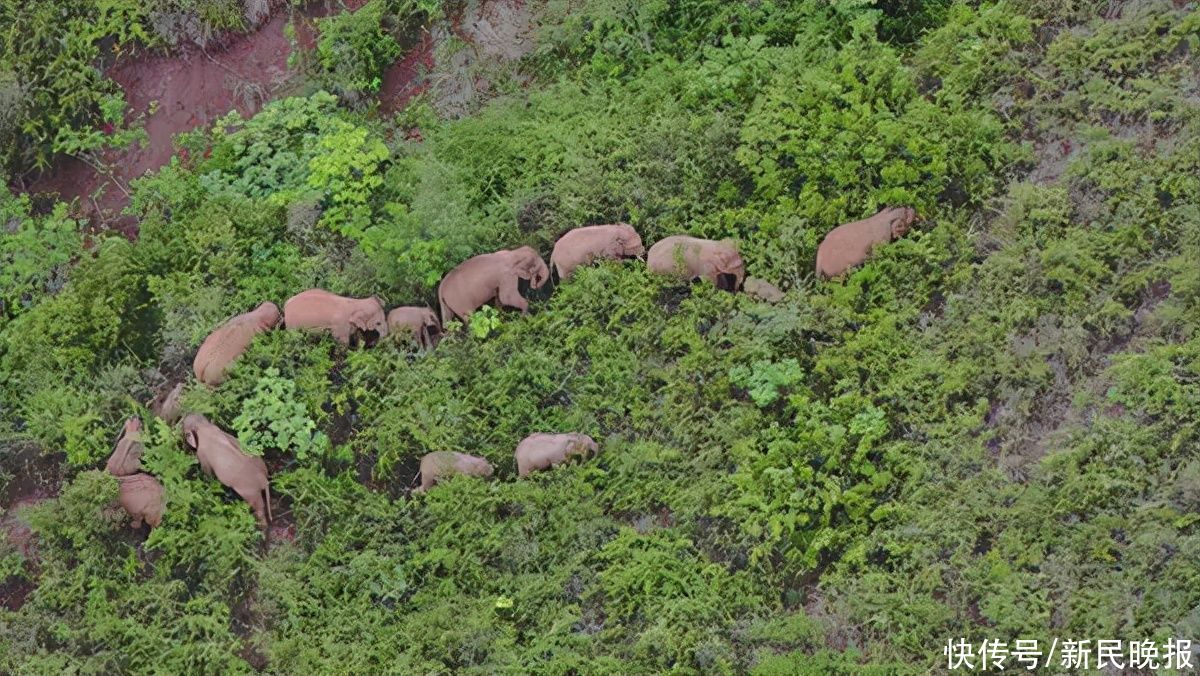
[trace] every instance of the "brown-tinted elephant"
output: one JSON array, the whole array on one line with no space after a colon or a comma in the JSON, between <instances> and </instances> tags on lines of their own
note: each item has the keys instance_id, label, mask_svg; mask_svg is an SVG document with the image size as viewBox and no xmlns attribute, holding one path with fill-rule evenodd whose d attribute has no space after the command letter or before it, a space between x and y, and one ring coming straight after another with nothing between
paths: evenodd
<instances>
[{"instance_id":1,"label":"brown-tinted elephant","mask_svg":"<svg viewBox=\"0 0 1200 676\"><path fill-rule=\"evenodd\" d=\"M466 323L470 315L486 303L494 301L501 305L516 308L525 313L528 309L528 302L520 295L519 280L528 280L532 289L541 288L549 279L549 269L538 253L530 247L526 246L511 250L503 250L470 258L449 272L440 283L438 291L443 326L456 317Z\"/></svg>"},{"instance_id":2,"label":"brown-tinted elephant","mask_svg":"<svg viewBox=\"0 0 1200 676\"><path fill-rule=\"evenodd\" d=\"M528 436L519 443L515 452L515 457L519 476L523 477L534 471L547 469L564 463L574 456L585 457L594 457L599 451L599 446L590 436L579 433L552 434L548 433L535 433Z\"/></svg>"},{"instance_id":3,"label":"brown-tinted elephant","mask_svg":"<svg viewBox=\"0 0 1200 676\"><path fill-rule=\"evenodd\" d=\"M294 296L286 301L284 307L284 323L287 329L314 329L331 331L335 339L349 346L352 337L357 336L365 340L367 332L374 332L380 340L388 335L388 328L382 300L375 296L360 299L340 296L321 289L310 289Z\"/></svg>"},{"instance_id":4,"label":"brown-tinted elephant","mask_svg":"<svg viewBox=\"0 0 1200 676\"><path fill-rule=\"evenodd\" d=\"M270 519L270 493L267 467L262 458L248 455L243 452L237 439L214 424L201 414L192 413L184 417L182 425L185 443L194 450L202 470L207 475L214 476L223 484L231 488L250 505L260 525L265 528Z\"/></svg>"},{"instance_id":5,"label":"brown-tinted elephant","mask_svg":"<svg viewBox=\"0 0 1200 676\"><path fill-rule=\"evenodd\" d=\"M149 404L150 410L159 418L170 425L174 425L182 415L181 399L184 388L184 382L179 382L169 389L165 388L160 391Z\"/></svg>"},{"instance_id":6,"label":"brown-tinted elephant","mask_svg":"<svg viewBox=\"0 0 1200 676\"><path fill-rule=\"evenodd\" d=\"M816 259L816 272L819 278L829 279L841 275L850 269L866 261L874 247L901 237L908 232L912 224L918 220L915 210L909 207L889 207L866 219L841 225L829 232L818 247Z\"/></svg>"},{"instance_id":7,"label":"brown-tinted elephant","mask_svg":"<svg viewBox=\"0 0 1200 676\"><path fill-rule=\"evenodd\" d=\"M744 293L756 299L773 304L783 300L784 294L778 287L764 280L753 277L747 277L744 282L743 287Z\"/></svg>"},{"instance_id":8,"label":"brown-tinted elephant","mask_svg":"<svg viewBox=\"0 0 1200 676\"><path fill-rule=\"evenodd\" d=\"M227 371L234 361L246 351L257 334L273 329L279 324L281 317L278 307L270 301L262 303L253 310L234 316L215 329L201 344L193 363L195 375L198 381L210 386L217 386L227 378Z\"/></svg>"},{"instance_id":9,"label":"brown-tinted elephant","mask_svg":"<svg viewBox=\"0 0 1200 676\"><path fill-rule=\"evenodd\" d=\"M152 476L143 472L130 475L117 477L119 484L119 503L132 519L131 527L138 530L144 520L153 529L160 525L165 506L162 485Z\"/></svg>"},{"instance_id":10,"label":"brown-tinted elephant","mask_svg":"<svg viewBox=\"0 0 1200 676\"><path fill-rule=\"evenodd\" d=\"M140 460L144 452L144 447L142 441L142 425L140 419L136 417L130 417L124 424L122 435L118 440L114 450L106 464L105 470L114 476L121 477L136 474L140 469Z\"/></svg>"},{"instance_id":11,"label":"brown-tinted elephant","mask_svg":"<svg viewBox=\"0 0 1200 676\"><path fill-rule=\"evenodd\" d=\"M427 307L403 306L392 309L387 316L388 329L393 335L402 334L411 334L412 339L423 349L431 349L436 346L442 336L442 328L435 313Z\"/></svg>"},{"instance_id":12,"label":"brown-tinted elephant","mask_svg":"<svg viewBox=\"0 0 1200 676\"><path fill-rule=\"evenodd\" d=\"M573 229L559 238L554 247L549 264L558 275L560 280L568 278L576 267L587 265L598 259L618 259L644 256L646 252L639 235L633 227L627 224L616 224L587 226Z\"/></svg>"},{"instance_id":13,"label":"brown-tinted elephant","mask_svg":"<svg viewBox=\"0 0 1200 676\"><path fill-rule=\"evenodd\" d=\"M715 241L683 235L665 237L650 248L647 261L651 272L689 280L700 278L709 280L722 290L735 291L741 288L745 273L745 267L736 245L731 241Z\"/></svg>"},{"instance_id":14,"label":"brown-tinted elephant","mask_svg":"<svg viewBox=\"0 0 1200 676\"><path fill-rule=\"evenodd\" d=\"M495 469L487 460L481 457L455 452L440 451L428 453L421 458L419 472L421 479L421 484L413 493L423 493L435 485L441 480L457 474L487 478L493 475Z\"/></svg>"}]
</instances>

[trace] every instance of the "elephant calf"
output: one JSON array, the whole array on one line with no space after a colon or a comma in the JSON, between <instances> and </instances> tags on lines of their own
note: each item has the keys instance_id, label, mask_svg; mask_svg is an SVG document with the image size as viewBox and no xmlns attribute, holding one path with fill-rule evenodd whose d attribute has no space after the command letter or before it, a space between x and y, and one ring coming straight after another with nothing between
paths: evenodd
<instances>
[{"instance_id":1,"label":"elephant calf","mask_svg":"<svg viewBox=\"0 0 1200 676\"><path fill-rule=\"evenodd\" d=\"M735 291L741 288L745 275L745 267L736 245L730 241L716 241L681 235L665 238L655 243L649 250L647 261L650 272L690 280L700 278L709 280L722 290Z\"/></svg>"},{"instance_id":2,"label":"elephant calf","mask_svg":"<svg viewBox=\"0 0 1200 676\"><path fill-rule=\"evenodd\" d=\"M554 434L536 433L528 436L518 444L515 454L519 477L524 477L533 471L544 470L564 463L574 456L585 457L593 457L600 451L597 443L588 435L577 433Z\"/></svg>"},{"instance_id":3,"label":"elephant calf","mask_svg":"<svg viewBox=\"0 0 1200 676\"><path fill-rule=\"evenodd\" d=\"M165 506L162 485L152 476L143 472L130 475L117 477L119 484L119 503L132 519L131 527L138 530L144 520L153 529L160 525Z\"/></svg>"},{"instance_id":4,"label":"elephant calf","mask_svg":"<svg viewBox=\"0 0 1200 676\"><path fill-rule=\"evenodd\" d=\"M406 306L392 309L387 315L387 322L389 330L393 335L403 333L411 333L412 337L420 348L429 350L436 346L442 335L442 328L435 313L430 308Z\"/></svg>"},{"instance_id":5,"label":"elephant calf","mask_svg":"<svg viewBox=\"0 0 1200 676\"><path fill-rule=\"evenodd\" d=\"M840 225L828 233L819 246L816 258L816 272L819 278L828 279L838 276L866 261L874 247L901 237L908 232L912 224L918 220L915 210L908 207L887 207L870 218Z\"/></svg>"},{"instance_id":6,"label":"elephant calf","mask_svg":"<svg viewBox=\"0 0 1200 676\"><path fill-rule=\"evenodd\" d=\"M379 339L388 336L388 327L382 301L376 296L360 299L340 296L321 289L310 289L293 296L284 303L284 323L287 329L310 329L330 331L335 339L348 346L352 337L358 336L362 338L368 332L374 332Z\"/></svg>"},{"instance_id":7,"label":"elephant calf","mask_svg":"<svg viewBox=\"0 0 1200 676\"><path fill-rule=\"evenodd\" d=\"M106 464L105 470L114 476L121 477L136 474L140 469L140 459L144 452L144 448L141 437L142 425L140 419L136 417L130 417L124 424L122 435L119 439L114 450Z\"/></svg>"},{"instance_id":8,"label":"elephant calf","mask_svg":"<svg viewBox=\"0 0 1200 676\"><path fill-rule=\"evenodd\" d=\"M501 305L515 308L524 313L528 311L528 302L520 295L519 280L526 279L534 290L541 287L549 280L549 269L538 253L530 247L525 246L512 250L503 250L470 258L457 266L444 277L439 285L438 294L443 326L457 317L466 323L470 315L484 305L494 301Z\"/></svg>"},{"instance_id":9,"label":"elephant calf","mask_svg":"<svg viewBox=\"0 0 1200 676\"><path fill-rule=\"evenodd\" d=\"M257 334L273 329L278 325L281 317L278 307L273 302L264 302L252 311L237 315L228 320L211 333L201 345L194 360L194 370L197 380L210 386L220 385L226 378L228 369L237 358L246 351Z\"/></svg>"},{"instance_id":10,"label":"elephant calf","mask_svg":"<svg viewBox=\"0 0 1200 676\"><path fill-rule=\"evenodd\" d=\"M784 294L779 288L772 284L763 280L753 277L747 277L743 286L743 291L749 296L762 301L773 304L783 300Z\"/></svg>"},{"instance_id":11,"label":"elephant calf","mask_svg":"<svg viewBox=\"0 0 1200 676\"><path fill-rule=\"evenodd\" d=\"M270 520L270 493L267 467L262 458L248 455L243 452L237 439L218 427L202 415L193 413L184 417L182 425L185 442L190 448L194 449L202 471L209 476L214 476L223 484L231 488L250 505L261 527L265 528Z\"/></svg>"},{"instance_id":12,"label":"elephant calf","mask_svg":"<svg viewBox=\"0 0 1200 676\"><path fill-rule=\"evenodd\" d=\"M457 452L447 452L443 451L428 453L421 458L419 471L421 478L421 484L413 493L423 493L435 485L441 480L454 475L462 475L482 477L486 478L492 476L494 472L493 466L484 458Z\"/></svg>"},{"instance_id":13,"label":"elephant calf","mask_svg":"<svg viewBox=\"0 0 1200 676\"><path fill-rule=\"evenodd\" d=\"M573 229L558 239L551 254L550 265L562 280L568 278L576 268L600 259L618 260L623 258L644 256L646 252L639 235L633 227L627 224L619 224L587 226Z\"/></svg>"},{"instance_id":14,"label":"elephant calf","mask_svg":"<svg viewBox=\"0 0 1200 676\"><path fill-rule=\"evenodd\" d=\"M150 410L159 418L170 425L174 425L180 418L182 414L181 398L185 383L179 382L170 389L160 391L149 404Z\"/></svg>"}]
</instances>

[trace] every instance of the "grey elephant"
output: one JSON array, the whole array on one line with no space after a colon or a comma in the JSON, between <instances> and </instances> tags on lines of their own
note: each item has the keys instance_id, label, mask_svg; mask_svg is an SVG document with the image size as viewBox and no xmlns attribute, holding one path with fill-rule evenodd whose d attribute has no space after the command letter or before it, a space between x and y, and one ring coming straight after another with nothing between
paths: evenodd
<instances>
[{"instance_id":1,"label":"grey elephant","mask_svg":"<svg viewBox=\"0 0 1200 676\"><path fill-rule=\"evenodd\" d=\"M519 476L524 477L534 471L543 470L563 464L573 457L594 457L599 451L599 446L589 435L578 433L535 433L528 436L519 443L515 452L515 457Z\"/></svg>"},{"instance_id":2,"label":"grey elephant","mask_svg":"<svg viewBox=\"0 0 1200 676\"><path fill-rule=\"evenodd\" d=\"M577 267L587 265L596 260L606 259L615 260L645 256L646 251L639 235L633 227L627 224L619 224L584 226L571 230L557 240L550 259L550 266L557 274L560 280L568 278Z\"/></svg>"},{"instance_id":3,"label":"grey elephant","mask_svg":"<svg viewBox=\"0 0 1200 676\"><path fill-rule=\"evenodd\" d=\"M436 346L442 336L442 328L435 313L427 307L404 306L392 309L387 315L388 330L394 335L409 334L420 348L428 350Z\"/></svg>"},{"instance_id":4,"label":"grey elephant","mask_svg":"<svg viewBox=\"0 0 1200 676\"><path fill-rule=\"evenodd\" d=\"M160 483L151 475L145 473L117 476L119 484L119 503L132 519L131 527L138 530L145 521L152 529L158 527L165 511L164 491Z\"/></svg>"},{"instance_id":5,"label":"grey elephant","mask_svg":"<svg viewBox=\"0 0 1200 676\"><path fill-rule=\"evenodd\" d=\"M501 305L518 309L523 313L528 312L528 302L520 295L519 280L528 280L532 289L541 288L549 279L549 269L538 253L530 247L526 246L511 250L503 250L470 258L451 270L441 281L438 291L443 326L457 317L466 323L470 315L482 306L493 301Z\"/></svg>"},{"instance_id":6,"label":"grey elephant","mask_svg":"<svg viewBox=\"0 0 1200 676\"><path fill-rule=\"evenodd\" d=\"M388 328L382 300L374 296L367 298L352 298L337 295L322 289L309 289L289 298L284 305L284 326L289 329L327 330L331 332L334 338L345 345L349 345L354 337L360 338L365 345L367 332L374 332L379 339L388 336Z\"/></svg>"},{"instance_id":7,"label":"grey elephant","mask_svg":"<svg viewBox=\"0 0 1200 676\"><path fill-rule=\"evenodd\" d=\"M186 445L195 450L201 469L207 476L214 476L223 484L231 488L250 505L260 525L265 528L270 520L270 493L268 471L262 458L248 455L241 450L238 440L208 420L204 415L193 413L184 417L182 425Z\"/></svg>"},{"instance_id":8,"label":"grey elephant","mask_svg":"<svg viewBox=\"0 0 1200 676\"><path fill-rule=\"evenodd\" d=\"M816 272L819 278L830 279L841 275L866 261L875 246L903 237L918 219L915 210L909 207L889 207L866 219L840 225L828 233L818 247L816 259Z\"/></svg>"},{"instance_id":9,"label":"grey elephant","mask_svg":"<svg viewBox=\"0 0 1200 676\"><path fill-rule=\"evenodd\" d=\"M682 235L665 237L650 248L647 259L649 270L655 273L689 280L706 279L722 290L736 291L741 288L745 275L745 267L736 245L731 241L717 241Z\"/></svg>"},{"instance_id":10,"label":"grey elephant","mask_svg":"<svg viewBox=\"0 0 1200 676\"><path fill-rule=\"evenodd\" d=\"M423 493L431 488L441 480L454 475L462 475L488 478L494 474L494 467L484 458L463 453L442 451L428 453L421 458L419 472L421 479L421 485L412 492L417 493Z\"/></svg>"},{"instance_id":11,"label":"grey elephant","mask_svg":"<svg viewBox=\"0 0 1200 676\"><path fill-rule=\"evenodd\" d=\"M122 435L118 440L113 452L107 460L105 470L114 476L120 477L135 474L140 470L140 460L144 452L144 447L142 441L142 425L139 417L132 417L126 420L122 431Z\"/></svg>"},{"instance_id":12,"label":"grey elephant","mask_svg":"<svg viewBox=\"0 0 1200 676\"><path fill-rule=\"evenodd\" d=\"M282 318L278 308L273 302L263 302L253 310L233 317L222 324L209 335L201 345L193 362L194 372L198 381L210 386L220 385L227 378L227 371L234 361L246 351L257 334L276 328Z\"/></svg>"}]
</instances>

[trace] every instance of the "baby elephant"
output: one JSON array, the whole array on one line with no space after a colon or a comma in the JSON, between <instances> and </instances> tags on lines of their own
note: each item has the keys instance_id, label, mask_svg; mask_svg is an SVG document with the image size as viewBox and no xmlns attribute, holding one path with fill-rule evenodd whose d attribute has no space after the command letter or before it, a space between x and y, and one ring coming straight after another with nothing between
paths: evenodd
<instances>
[{"instance_id":1,"label":"baby elephant","mask_svg":"<svg viewBox=\"0 0 1200 676\"><path fill-rule=\"evenodd\" d=\"M640 237L634 228L627 224L622 224L598 225L576 228L566 233L556 242L549 263L561 280L568 278L576 267L587 265L596 260L607 259L617 260L629 257L643 257L646 252Z\"/></svg>"},{"instance_id":2,"label":"baby elephant","mask_svg":"<svg viewBox=\"0 0 1200 676\"><path fill-rule=\"evenodd\" d=\"M141 527L143 520L152 528L159 527L165 508L162 485L152 476L143 472L130 475L117 477L119 484L119 503L132 518L131 527L136 530Z\"/></svg>"},{"instance_id":3,"label":"baby elephant","mask_svg":"<svg viewBox=\"0 0 1200 676\"><path fill-rule=\"evenodd\" d=\"M430 452L423 456L420 462L420 468L421 484L413 493L423 493L440 481L453 475L462 475L482 477L491 477L494 471L493 467L485 458L456 452L443 452Z\"/></svg>"},{"instance_id":4,"label":"baby elephant","mask_svg":"<svg viewBox=\"0 0 1200 676\"><path fill-rule=\"evenodd\" d=\"M118 441L114 450L106 464L106 471L116 477L130 476L140 471L140 459L145 451L141 439L142 425L139 417L131 417L125 422L122 434Z\"/></svg>"},{"instance_id":5,"label":"baby elephant","mask_svg":"<svg viewBox=\"0 0 1200 676\"><path fill-rule=\"evenodd\" d=\"M494 301L501 305L515 308L524 313L528 311L528 302L520 295L519 280L527 280L534 289L542 287L549 280L549 269L538 253L530 247L525 246L512 250L503 250L470 258L457 266L444 277L439 286L438 293L443 326L457 317L465 323L471 314L484 305Z\"/></svg>"},{"instance_id":6,"label":"baby elephant","mask_svg":"<svg viewBox=\"0 0 1200 676\"><path fill-rule=\"evenodd\" d=\"M442 328L435 313L430 308L406 306L392 309L387 316L387 324L392 335L409 333L420 348L428 350L436 346L442 336Z\"/></svg>"},{"instance_id":7,"label":"baby elephant","mask_svg":"<svg viewBox=\"0 0 1200 676\"><path fill-rule=\"evenodd\" d=\"M359 299L340 296L321 289L310 289L294 296L286 301L284 307L284 323L287 329L306 329L329 330L340 343L349 345L353 336L363 337L366 332L374 332L379 339L388 336L388 327L382 301L377 297Z\"/></svg>"},{"instance_id":8,"label":"baby elephant","mask_svg":"<svg viewBox=\"0 0 1200 676\"><path fill-rule=\"evenodd\" d=\"M227 371L234 361L246 351L257 334L273 329L279 324L281 317L278 307L273 302L263 302L253 310L233 317L221 325L209 335L201 345L194 361L194 370L197 380L210 386L220 385L226 379Z\"/></svg>"},{"instance_id":9,"label":"baby elephant","mask_svg":"<svg viewBox=\"0 0 1200 676\"><path fill-rule=\"evenodd\" d=\"M887 207L870 218L840 225L828 233L819 246L816 258L816 272L819 278L827 279L836 277L865 262L876 245L886 243L903 236L909 231L911 225L918 220L915 210L908 207Z\"/></svg>"},{"instance_id":10,"label":"baby elephant","mask_svg":"<svg viewBox=\"0 0 1200 676\"><path fill-rule=\"evenodd\" d=\"M181 417L183 411L181 401L184 386L184 382L179 382L169 389L163 389L155 396L148 406L153 413L159 418L170 425L174 425Z\"/></svg>"},{"instance_id":11,"label":"baby elephant","mask_svg":"<svg viewBox=\"0 0 1200 676\"><path fill-rule=\"evenodd\" d=\"M700 278L709 280L722 290L735 291L741 288L745 273L744 264L735 243L728 241L716 241L681 235L663 238L650 248L647 261L651 272L689 280Z\"/></svg>"},{"instance_id":12,"label":"baby elephant","mask_svg":"<svg viewBox=\"0 0 1200 676\"><path fill-rule=\"evenodd\" d=\"M242 451L236 438L222 430L202 415L193 413L184 417L182 425L185 442L190 448L194 449L202 471L209 476L214 476L223 484L231 488L250 505L260 525L265 528L270 520L270 494L267 467L262 458L248 455Z\"/></svg>"},{"instance_id":13,"label":"baby elephant","mask_svg":"<svg viewBox=\"0 0 1200 676\"><path fill-rule=\"evenodd\" d=\"M746 277L743 287L745 294L753 298L772 304L777 303L783 300L785 295L778 287L764 280L753 277Z\"/></svg>"},{"instance_id":14,"label":"baby elephant","mask_svg":"<svg viewBox=\"0 0 1200 676\"><path fill-rule=\"evenodd\" d=\"M585 457L593 457L600 451L597 443L588 435L577 433L554 434L536 433L527 437L518 444L515 454L519 477L524 477L534 471L548 469L564 463L574 456Z\"/></svg>"}]
</instances>

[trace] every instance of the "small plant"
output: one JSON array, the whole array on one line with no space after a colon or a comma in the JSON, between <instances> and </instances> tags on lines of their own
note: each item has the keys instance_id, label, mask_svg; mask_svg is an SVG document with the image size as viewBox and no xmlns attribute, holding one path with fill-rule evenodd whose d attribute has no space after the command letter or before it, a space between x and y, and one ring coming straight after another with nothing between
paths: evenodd
<instances>
[{"instance_id":1,"label":"small plant","mask_svg":"<svg viewBox=\"0 0 1200 676\"><path fill-rule=\"evenodd\" d=\"M485 305L471 315L469 325L471 333L475 338L482 339L487 338L494 330L499 328L502 322L499 311L494 307L489 305Z\"/></svg>"},{"instance_id":2,"label":"small plant","mask_svg":"<svg viewBox=\"0 0 1200 676\"><path fill-rule=\"evenodd\" d=\"M325 456L329 449L329 439L324 433L316 431L316 423L309 418L303 405L296 400L296 386L294 382L281 377L278 369L269 368L258 382L254 394L244 403L241 414L232 422L244 451L250 455L261 456L268 450L274 449L284 453L292 453L300 463Z\"/></svg>"},{"instance_id":3,"label":"small plant","mask_svg":"<svg viewBox=\"0 0 1200 676\"><path fill-rule=\"evenodd\" d=\"M797 360L788 358L777 362L766 360L757 360L749 367L738 364L729 370L730 379L734 384L748 389L751 399L761 408L765 408L779 399L784 391L803 381L804 373Z\"/></svg>"}]
</instances>

